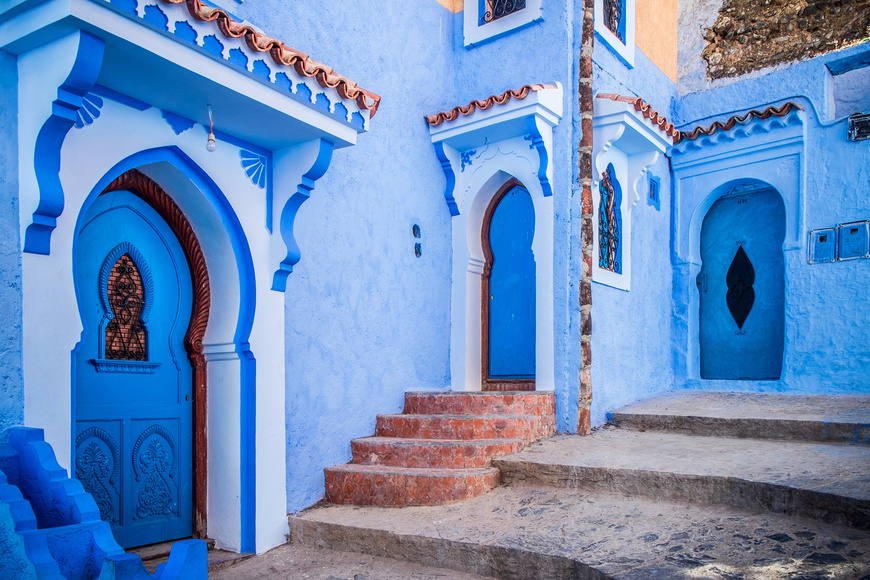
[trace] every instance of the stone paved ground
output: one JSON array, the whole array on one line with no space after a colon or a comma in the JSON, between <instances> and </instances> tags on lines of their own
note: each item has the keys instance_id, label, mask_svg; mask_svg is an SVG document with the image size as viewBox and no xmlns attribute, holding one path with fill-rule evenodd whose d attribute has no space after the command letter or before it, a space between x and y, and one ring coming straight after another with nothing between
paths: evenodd
<instances>
[{"instance_id":1,"label":"stone paved ground","mask_svg":"<svg viewBox=\"0 0 870 580\"><path fill-rule=\"evenodd\" d=\"M378 580L484 580L480 576L462 573L452 570L427 567L406 562L361 554L287 544L224 569L209 573L209 580Z\"/></svg>"},{"instance_id":2,"label":"stone paved ground","mask_svg":"<svg viewBox=\"0 0 870 580\"><path fill-rule=\"evenodd\" d=\"M722 506L693 505L602 493L582 493L568 489L504 486L485 496L449 506L390 509L332 506L310 509L291 522L295 540L318 541L323 545L382 554L402 554L409 559L434 565L455 565L465 570L501 578L623 578L628 579L699 578L735 580L771 580L870 579L870 532L799 518ZM544 562L538 557L535 566L553 566L553 575L536 575L533 570L498 569L498 564L484 562L472 568L462 556L469 545L498 548L542 555L570 562Z\"/></svg>"}]
</instances>

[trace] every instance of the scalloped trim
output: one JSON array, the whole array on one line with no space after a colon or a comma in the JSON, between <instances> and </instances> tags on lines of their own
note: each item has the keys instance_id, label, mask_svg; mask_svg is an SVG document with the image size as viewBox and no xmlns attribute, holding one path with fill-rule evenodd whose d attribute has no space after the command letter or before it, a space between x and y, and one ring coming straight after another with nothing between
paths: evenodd
<instances>
[{"instance_id":1,"label":"scalloped trim","mask_svg":"<svg viewBox=\"0 0 870 580\"><path fill-rule=\"evenodd\" d=\"M499 95L493 95L483 100L474 100L464 106L457 106L450 110L431 115L425 116L427 123L432 126L438 126L447 121L453 121L457 119L460 114L467 116L472 114L477 110L486 110L497 104L502 105L507 104L512 98L519 100L525 99L531 92L535 92L546 89L555 89L558 87L553 84L536 84L532 85L525 85L518 90L508 90Z\"/></svg>"}]
</instances>

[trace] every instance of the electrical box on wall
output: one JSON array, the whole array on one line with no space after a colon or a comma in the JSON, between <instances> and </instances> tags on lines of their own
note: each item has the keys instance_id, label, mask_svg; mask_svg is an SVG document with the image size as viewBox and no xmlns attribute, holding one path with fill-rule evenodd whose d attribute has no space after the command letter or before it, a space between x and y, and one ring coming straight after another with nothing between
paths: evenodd
<instances>
[{"instance_id":1,"label":"electrical box on wall","mask_svg":"<svg viewBox=\"0 0 870 580\"><path fill-rule=\"evenodd\" d=\"M870 257L870 222L864 221L841 224L838 225L838 260L846 260Z\"/></svg>"},{"instance_id":2,"label":"electrical box on wall","mask_svg":"<svg viewBox=\"0 0 870 580\"><path fill-rule=\"evenodd\" d=\"M835 227L818 229L809 232L808 255L808 263L815 264L865 258L870 258L870 220L839 224Z\"/></svg>"},{"instance_id":3,"label":"electrical box on wall","mask_svg":"<svg viewBox=\"0 0 870 580\"><path fill-rule=\"evenodd\" d=\"M808 260L810 264L824 263L836 261L837 257L836 247L837 235L836 228L826 228L811 231L809 237L809 253Z\"/></svg>"}]
</instances>

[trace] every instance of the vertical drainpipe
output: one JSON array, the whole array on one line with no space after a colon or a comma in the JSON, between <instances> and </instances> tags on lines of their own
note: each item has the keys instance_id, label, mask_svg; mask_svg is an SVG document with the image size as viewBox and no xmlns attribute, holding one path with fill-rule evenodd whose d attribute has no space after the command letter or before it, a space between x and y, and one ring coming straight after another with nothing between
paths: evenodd
<instances>
[{"instance_id":1,"label":"vertical drainpipe","mask_svg":"<svg viewBox=\"0 0 870 580\"><path fill-rule=\"evenodd\" d=\"M584 0L584 12L581 49L579 56L579 84L578 88L582 135L579 144L579 165L578 176L581 187L581 201L582 205L581 228L582 277L579 286L579 300L581 324L580 339L582 357L579 378L579 392L577 433L583 435L589 434L591 430L591 419L590 410L592 398L591 368L592 294L591 290L593 249L592 161L593 127L592 55L594 42L593 27L594 0Z\"/></svg>"}]
</instances>

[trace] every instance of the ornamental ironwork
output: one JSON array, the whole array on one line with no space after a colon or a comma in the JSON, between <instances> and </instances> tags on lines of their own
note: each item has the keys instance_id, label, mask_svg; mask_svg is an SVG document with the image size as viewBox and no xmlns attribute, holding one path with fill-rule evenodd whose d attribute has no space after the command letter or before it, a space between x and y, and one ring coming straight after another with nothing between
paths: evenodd
<instances>
[{"instance_id":1,"label":"ornamental ironwork","mask_svg":"<svg viewBox=\"0 0 870 580\"><path fill-rule=\"evenodd\" d=\"M485 0L485 9L483 14L480 19L480 24L485 24L501 18L510 14L520 11L526 7L526 0Z\"/></svg>"},{"instance_id":2,"label":"ornamental ironwork","mask_svg":"<svg viewBox=\"0 0 870 580\"><path fill-rule=\"evenodd\" d=\"M147 333L141 318L145 301L144 285L139 270L129 254L125 253L115 263L109 276L107 286L108 299L112 317L105 328L105 360L131 360L142 361L147 360Z\"/></svg>"},{"instance_id":3,"label":"ornamental ironwork","mask_svg":"<svg viewBox=\"0 0 870 580\"><path fill-rule=\"evenodd\" d=\"M624 10L623 4L624 0L604 0L604 22L607 28L624 44L625 42L624 36L621 31L621 27Z\"/></svg>"},{"instance_id":4,"label":"ornamental ironwork","mask_svg":"<svg viewBox=\"0 0 870 580\"><path fill-rule=\"evenodd\" d=\"M726 295L727 307L739 329L741 329L753 306L755 298L753 286L755 279L754 268L742 245L738 249L726 275L726 282L728 289Z\"/></svg>"},{"instance_id":5,"label":"ornamental ironwork","mask_svg":"<svg viewBox=\"0 0 870 580\"><path fill-rule=\"evenodd\" d=\"M615 171L611 163L602 174L602 178L599 184L600 201L599 206L599 267L617 273L621 273L621 266L619 262L620 230L621 222L619 209L618 190L619 186L615 176Z\"/></svg>"}]
</instances>

